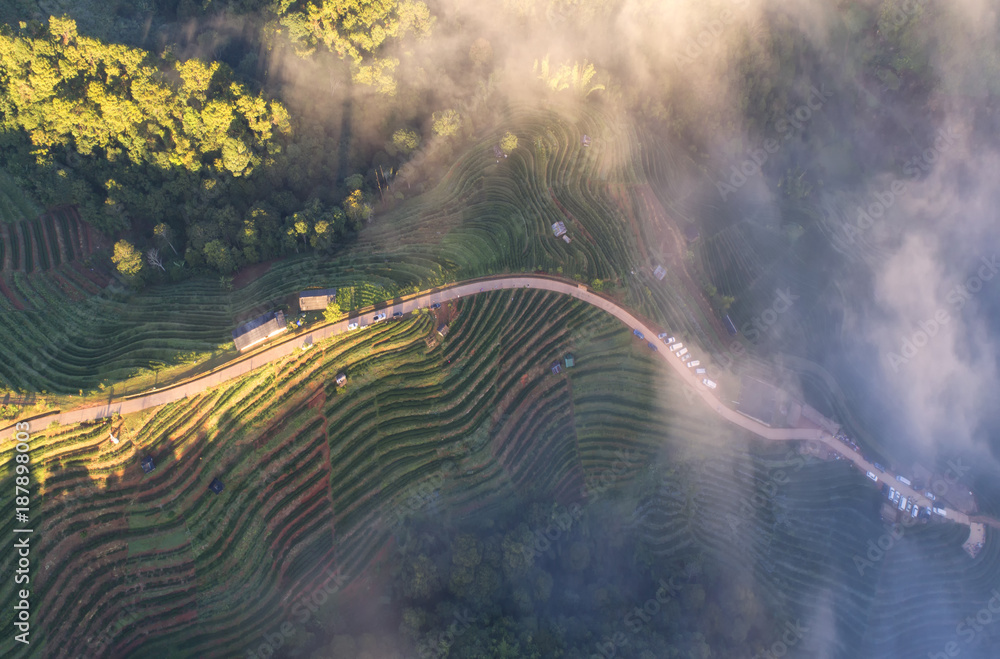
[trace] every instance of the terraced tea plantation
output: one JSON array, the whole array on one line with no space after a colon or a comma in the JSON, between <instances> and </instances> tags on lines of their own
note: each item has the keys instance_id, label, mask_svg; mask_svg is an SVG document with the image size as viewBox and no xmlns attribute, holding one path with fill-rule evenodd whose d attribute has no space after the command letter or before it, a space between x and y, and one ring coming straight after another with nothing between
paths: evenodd
<instances>
[{"instance_id":1,"label":"terraced tea plantation","mask_svg":"<svg viewBox=\"0 0 1000 659\"><path fill-rule=\"evenodd\" d=\"M599 112L590 110L567 117L558 113L518 110L511 118L523 145L498 165L490 150L498 135L489 135L462 156L422 194L380 214L362 232L358 240L331 258L299 257L278 262L252 283L231 293L221 289L217 278L200 278L130 294L112 288L97 296L79 277L72 280L88 296L83 299L66 285L12 273L8 306L22 305L26 310L0 316L0 330L9 336L9 356L0 366L0 381L10 388L61 394L96 391L139 373L206 358L227 345L229 332L240 320L283 303L287 296L307 287L378 286L392 294L485 274L542 270L606 283L624 304L665 325L695 334L708 346L717 344L716 314L690 290L689 279L672 270L663 282L652 278L653 257L645 264L632 255L648 252L646 242L661 240L626 218L646 211L621 198L621 190L646 184L644 169L648 163L631 160L639 153L638 138ZM573 241L568 244L552 235L550 224L563 220ZM27 269L23 236L9 245L18 251L17 264ZM656 232L669 230L664 210ZM31 270L41 257L36 246L31 252ZM584 132L594 139L588 148L579 143ZM663 175L678 173L682 163L675 163Z\"/></svg>"},{"instance_id":2,"label":"terraced tea plantation","mask_svg":"<svg viewBox=\"0 0 1000 659\"><path fill-rule=\"evenodd\" d=\"M329 570L341 571L356 587L390 541L400 517L477 509L500 504L505 498L540 494L567 501L579 499L587 474L608 470L621 446L634 447L637 459L621 479L638 470L656 452L660 437L652 360L632 342L627 329L584 305L556 295L529 292L495 293L460 302L443 343L426 313L350 334L255 372L252 377L134 418L86 427L34 429L32 454L42 486L34 499L38 565L35 589L37 625L49 631L32 656L122 656L133 652L148 656L207 656L235 652L292 611L290 606ZM439 483L433 496L441 505L404 504L426 482ZM549 367L572 349L577 365L556 375ZM138 461L151 455L156 469L144 475ZM226 484L221 495L207 489L216 476ZM348 384L339 390L332 378L343 370ZM121 443L109 441L111 428ZM2 463L13 465L9 450Z\"/></svg>"},{"instance_id":3,"label":"terraced tea plantation","mask_svg":"<svg viewBox=\"0 0 1000 659\"><path fill-rule=\"evenodd\" d=\"M617 496L651 554L668 563L696 553L755 583L761 605L833 638L821 621L834 615L856 632L845 653L887 651L861 631L883 626L890 633L905 634L894 608L928 600L958 608L962 597L980 594L1000 559L994 542L969 566L957 527L933 526L913 531L913 541L862 576L851 558L884 532L875 513L880 495L844 465L804 461L790 446L760 447L739 436L684 393L625 327L572 299L542 292L497 291L426 313L343 335L237 382L141 415L85 427L34 429L32 454L42 486L35 498L35 622L47 635L27 656L235 656L266 642L263 635L290 621L304 652L320 645L354 601L380 582L379 567L400 522L412 518L444 522L535 497L570 502ZM939 556L936 575L903 589L895 582L929 551ZM338 594L301 621L303 600L338 572ZM949 621L921 620L928 631L911 645L947 639ZM771 490L778 468L792 479ZM149 456L156 467L145 475L138 462ZM225 484L220 495L207 489L215 477ZM451 327L445 339L434 330L444 321ZM342 389L332 381L342 371L349 378ZM9 600L12 580L6 580L0 594ZM811 599L826 587L827 601ZM1 483L13 486L9 468ZM0 650L13 651L9 637Z\"/></svg>"}]
</instances>

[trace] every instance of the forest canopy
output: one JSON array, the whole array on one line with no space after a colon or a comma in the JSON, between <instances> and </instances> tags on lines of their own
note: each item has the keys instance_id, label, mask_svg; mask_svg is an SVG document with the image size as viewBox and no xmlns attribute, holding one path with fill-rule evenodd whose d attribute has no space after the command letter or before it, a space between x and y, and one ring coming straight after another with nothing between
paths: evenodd
<instances>
[{"instance_id":1,"label":"forest canopy","mask_svg":"<svg viewBox=\"0 0 1000 659\"><path fill-rule=\"evenodd\" d=\"M162 168L180 167L195 173L205 166L235 176L249 174L259 163L275 130L287 133L290 129L288 113L280 103L250 94L242 85L228 81L217 63L207 64L195 59L171 62L141 50L78 35L74 19L52 17L47 28L12 30L5 25L0 33L0 125L5 131L24 130L29 135L36 157L45 161L54 147L74 148L81 155L98 154L112 160L124 157L136 164L150 163Z\"/></svg>"},{"instance_id":2,"label":"forest canopy","mask_svg":"<svg viewBox=\"0 0 1000 659\"><path fill-rule=\"evenodd\" d=\"M409 32L424 36L428 35L434 21L426 4L410 0L324 0L317 2L302 2L295 0L281 0L278 6L280 22L302 56L310 55L318 44L322 44L341 58L351 61L354 82L374 86L381 94L395 94L396 85L393 75L399 63L398 59L379 55L379 51L389 39L401 37Z\"/></svg>"}]
</instances>

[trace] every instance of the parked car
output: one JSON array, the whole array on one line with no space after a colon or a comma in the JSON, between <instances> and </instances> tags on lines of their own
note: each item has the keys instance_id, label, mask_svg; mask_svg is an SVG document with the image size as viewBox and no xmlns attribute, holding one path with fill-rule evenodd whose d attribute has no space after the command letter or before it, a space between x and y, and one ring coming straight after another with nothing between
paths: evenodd
<instances>
[{"instance_id":1,"label":"parked car","mask_svg":"<svg viewBox=\"0 0 1000 659\"><path fill-rule=\"evenodd\" d=\"M873 472L869 471L868 470L866 474L869 479L870 479L876 482L878 481L877 477Z\"/></svg>"},{"instance_id":2,"label":"parked car","mask_svg":"<svg viewBox=\"0 0 1000 659\"><path fill-rule=\"evenodd\" d=\"M377 314L373 317L373 322L377 322L385 319L386 317L386 313L382 312Z\"/></svg>"},{"instance_id":3,"label":"parked car","mask_svg":"<svg viewBox=\"0 0 1000 659\"><path fill-rule=\"evenodd\" d=\"M657 338L661 340L665 339L668 335L667 333L659 333L657 337Z\"/></svg>"},{"instance_id":4,"label":"parked car","mask_svg":"<svg viewBox=\"0 0 1000 659\"><path fill-rule=\"evenodd\" d=\"M358 329L359 325L358 322L350 322L348 325L348 330L354 330Z\"/></svg>"},{"instance_id":5,"label":"parked car","mask_svg":"<svg viewBox=\"0 0 1000 659\"><path fill-rule=\"evenodd\" d=\"M929 500L933 501L937 500L934 494L928 491L925 494Z\"/></svg>"},{"instance_id":6,"label":"parked car","mask_svg":"<svg viewBox=\"0 0 1000 659\"><path fill-rule=\"evenodd\" d=\"M404 314L402 313L404 312L398 311L392 314L394 318L400 317Z\"/></svg>"},{"instance_id":7,"label":"parked car","mask_svg":"<svg viewBox=\"0 0 1000 659\"><path fill-rule=\"evenodd\" d=\"M433 303L430 308L435 309L436 309L440 308L441 304L439 303Z\"/></svg>"},{"instance_id":8,"label":"parked car","mask_svg":"<svg viewBox=\"0 0 1000 659\"><path fill-rule=\"evenodd\" d=\"M648 347L652 350L654 351L658 351L658 348L651 342L647 342Z\"/></svg>"},{"instance_id":9,"label":"parked car","mask_svg":"<svg viewBox=\"0 0 1000 659\"><path fill-rule=\"evenodd\" d=\"M644 334L639 330L634 328L633 333L637 338L644 339Z\"/></svg>"}]
</instances>

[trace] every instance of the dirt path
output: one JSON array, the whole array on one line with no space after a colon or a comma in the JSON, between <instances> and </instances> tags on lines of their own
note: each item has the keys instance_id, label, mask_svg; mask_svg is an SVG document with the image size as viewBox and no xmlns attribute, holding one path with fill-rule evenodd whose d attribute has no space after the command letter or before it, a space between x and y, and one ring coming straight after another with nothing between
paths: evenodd
<instances>
[{"instance_id":1,"label":"dirt path","mask_svg":"<svg viewBox=\"0 0 1000 659\"><path fill-rule=\"evenodd\" d=\"M516 277L498 277L473 280L403 298L400 302L376 305L354 316L284 340L190 381L159 390L111 401L106 404L44 415L30 421L36 427L56 423L64 425L104 419L116 414L126 415L187 398L222 383L247 374L257 368L295 353L308 343L316 343L348 331L347 326L356 317L367 316L366 321L377 310L385 310L389 316L397 310L405 314L434 303L444 303L458 298L492 290L533 288L571 296L610 314L632 329L638 330L652 341L664 329L651 327L611 300L576 282L548 276L532 275ZM662 349L652 353L654 357L663 360L705 403L716 415L758 436L771 441L810 441L824 444L828 450L848 460L862 471L876 473L880 471L859 453L852 450L825 429L772 428L740 413L721 402L727 397L704 385L701 377L661 344ZM892 486L920 507L936 506L923 493L893 479ZM946 509L946 518L967 526L972 524L968 515L954 509ZM0 431L0 441L10 438L16 429L12 425ZM701 350L688 340L688 349L696 355ZM890 474L878 476L881 481Z\"/></svg>"}]
</instances>

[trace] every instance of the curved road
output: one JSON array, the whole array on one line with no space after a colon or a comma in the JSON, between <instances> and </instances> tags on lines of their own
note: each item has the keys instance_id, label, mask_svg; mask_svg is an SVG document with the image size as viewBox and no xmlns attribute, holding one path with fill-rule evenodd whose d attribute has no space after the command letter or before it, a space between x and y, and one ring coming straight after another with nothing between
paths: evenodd
<instances>
[{"instance_id":1,"label":"curved road","mask_svg":"<svg viewBox=\"0 0 1000 659\"><path fill-rule=\"evenodd\" d=\"M806 440L820 442L864 471L876 472L876 466L823 430L779 428L769 427L724 405L693 370L656 340L658 330L650 327L610 300L589 290L585 285L551 277L530 275L475 280L411 296L398 302L378 305L359 315L286 339L236 362L189 381L155 391L100 405L53 413L31 420L32 423L72 424L103 419L116 414L129 414L177 401L246 374L259 367L292 354L308 343L314 343L347 331L348 322L363 319L368 323L376 310L384 311L390 319L395 312L408 313L435 303L441 303L482 292L505 289L533 288L572 296L612 315L632 329L637 329L659 348L665 348L654 353L667 363L686 384L692 387L715 413L732 423L768 440L777 441ZM891 485L924 508L935 505L923 493L893 480ZM947 518L972 527L973 536L982 536L982 523L971 521L967 514L947 508ZM14 433L14 425L0 431L0 441ZM692 352L698 352L694 345L688 345Z\"/></svg>"}]
</instances>

